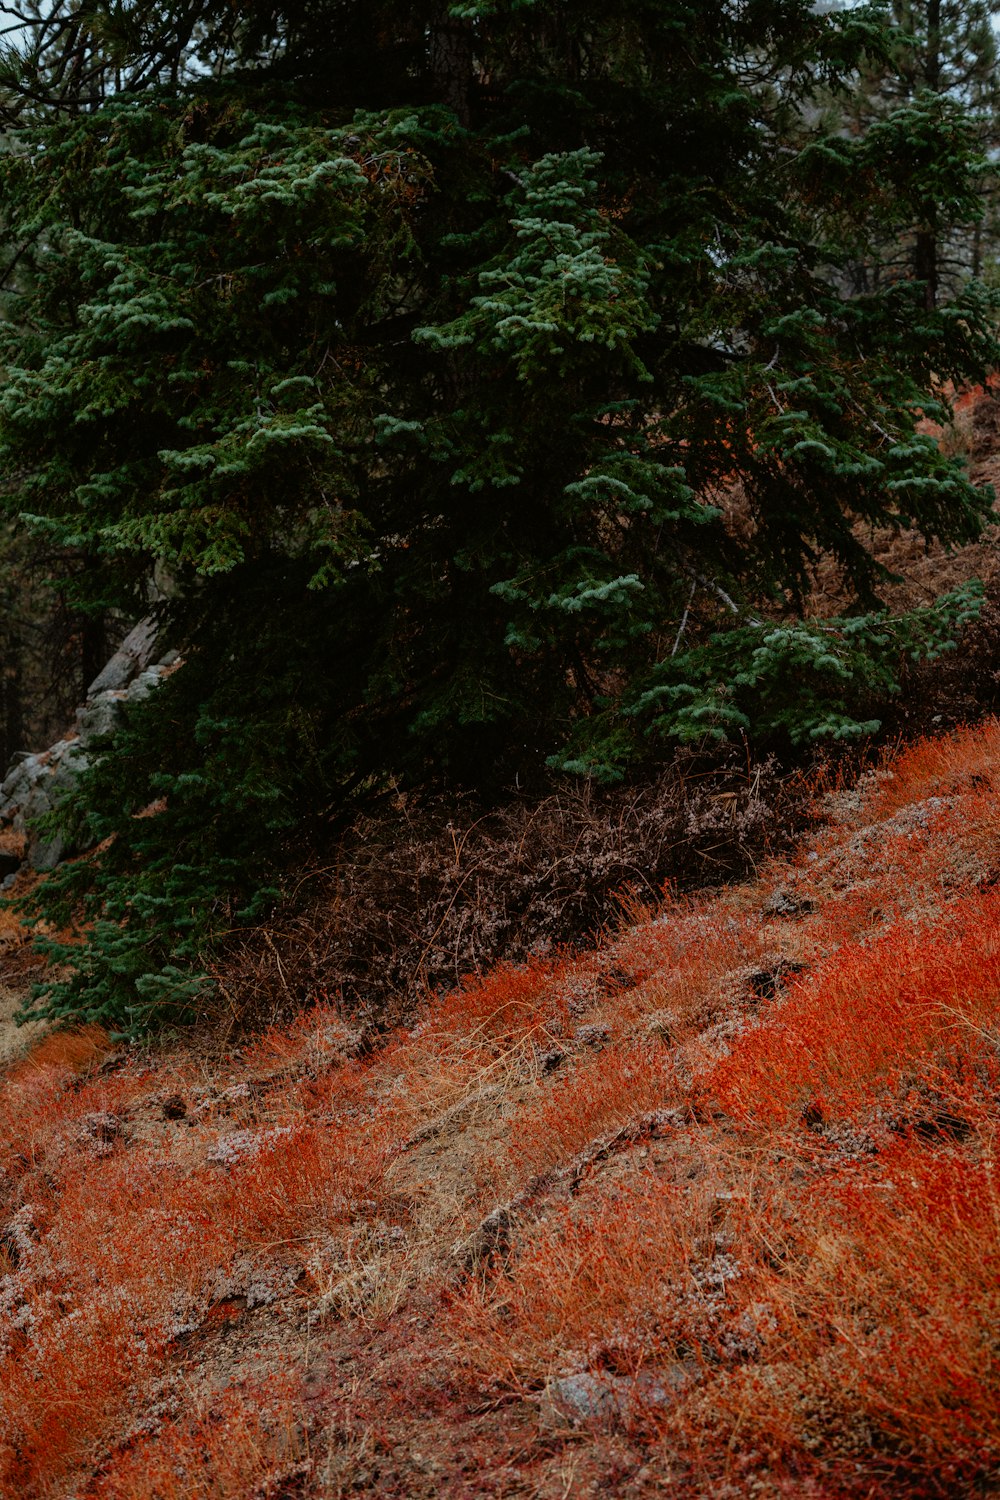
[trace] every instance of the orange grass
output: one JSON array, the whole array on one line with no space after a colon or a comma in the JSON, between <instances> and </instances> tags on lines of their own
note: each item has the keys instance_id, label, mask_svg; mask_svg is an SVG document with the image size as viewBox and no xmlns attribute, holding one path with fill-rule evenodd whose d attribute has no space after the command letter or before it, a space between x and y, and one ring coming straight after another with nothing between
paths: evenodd
<instances>
[{"instance_id":1,"label":"orange grass","mask_svg":"<svg viewBox=\"0 0 1000 1500\"><path fill-rule=\"evenodd\" d=\"M164 1424L152 1435L139 1437L127 1450L114 1454L105 1474L85 1491L86 1500L250 1500L264 1500L293 1493L287 1486L309 1466L305 1461L306 1445L297 1417L301 1404L299 1382L285 1377L265 1385L251 1384L225 1391L206 1410Z\"/></svg>"},{"instance_id":2,"label":"orange grass","mask_svg":"<svg viewBox=\"0 0 1000 1500\"><path fill-rule=\"evenodd\" d=\"M681 1037L697 1026L707 1024L731 996L728 992L741 969L768 962L771 938L761 927L759 909L749 917L741 910L728 910L725 897L712 902L701 899L671 899L655 920L649 920L623 934L614 947L625 965L641 971L643 980L609 1002L607 1009L624 1023L639 1021L652 1012L660 1013L674 1036Z\"/></svg>"},{"instance_id":3,"label":"orange grass","mask_svg":"<svg viewBox=\"0 0 1000 1500\"><path fill-rule=\"evenodd\" d=\"M383 1159L377 1139L364 1146L344 1133L313 1126L249 1140L246 1155L231 1163L183 1168L166 1155L127 1146L89 1164L34 1205L28 1251L10 1271L22 1293L21 1333L12 1336L0 1365L0 1494L65 1495L76 1469L85 1470L101 1447L141 1406L141 1390L163 1364L176 1331L206 1310L212 1286L240 1252L262 1262L304 1264L314 1246L354 1219L361 1199L372 1206L379 1193Z\"/></svg>"},{"instance_id":4,"label":"orange grass","mask_svg":"<svg viewBox=\"0 0 1000 1500\"><path fill-rule=\"evenodd\" d=\"M573 1070L538 1092L538 1099L521 1108L510 1123L510 1138L505 1154L519 1182L571 1162L586 1147L659 1110L664 1110L679 1101L680 1091L676 1081L672 1053L661 1043L652 1042L611 1048L584 1057Z\"/></svg>"},{"instance_id":5,"label":"orange grass","mask_svg":"<svg viewBox=\"0 0 1000 1500\"><path fill-rule=\"evenodd\" d=\"M765 1493L824 1496L950 1496L989 1486L1000 1469L999 1196L992 1159L1000 1095L1000 890L988 883L997 856L1000 723L898 753L797 862L768 866L759 885L629 912L633 925L593 953L501 968L425 1005L421 1021L365 1058L352 1056L358 1038L333 1006L321 1004L232 1057L213 1061L175 1052L99 1066L110 1046L99 1029L49 1034L0 1078L0 1493L32 1500L199 1500L315 1494L296 1381L233 1386L150 1430L148 1406L178 1362L178 1330L207 1329L219 1286L250 1268L295 1310L318 1297L316 1269L407 1254L379 1332L416 1325L443 1284L440 1316L422 1357L445 1401L471 1402L470 1388L549 1399L557 1377L587 1371L633 1382L640 1397L616 1420L646 1462L657 1453L703 1493L765 1475ZM532 1187L509 1238L470 1273L447 1255L467 1235L470 1188L486 1200ZM641 1142L626 1127L676 1105L678 1113ZM788 916L766 909L767 892L786 884L795 897ZM752 988L755 968L782 975L772 994ZM345 1292L338 1327L364 1321ZM309 1348L337 1347L331 1318ZM187 1111L165 1117L162 1099L179 1092ZM565 1054L553 1073L538 1070L545 1052Z\"/></svg>"},{"instance_id":6,"label":"orange grass","mask_svg":"<svg viewBox=\"0 0 1000 1500\"><path fill-rule=\"evenodd\" d=\"M635 1182L606 1198L557 1208L532 1232L511 1267L498 1268L484 1279L471 1281L449 1306L448 1323L468 1367L483 1381L521 1391L539 1388L555 1375L588 1368L608 1368L631 1375L648 1365L674 1361L697 1350L706 1329L706 1297L690 1269L704 1246L709 1212L704 1198L649 1178Z\"/></svg>"},{"instance_id":7,"label":"orange grass","mask_svg":"<svg viewBox=\"0 0 1000 1500\"><path fill-rule=\"evenodd\" d=\"M0 1078L0 1173L7 1173L7 1184L0 1176L0 1191L33 1167L52 1177L58 1176L64 1164L84 1145L86 1117L105 1114L127 1117L131 1107L155 1091L184 1091L190 1080L190 1065L182 1056L159 1062L128 1064L106 1076L90 1070L104 1058L102 1033L98 1028L82 1033L56 1031Z\"/></svg>"},{"instance_id":8,"label":"orange grass","mask_svg":"<svg viewBox=\"0 0 1000 1500\"><path fill-rule=\"evenodd\" d=\"M966 1093L977 1078L984 1092L995 1091L999 1077L994 1036L1000 1009L1000 890L992 889L955 900L938 922L919 926L902 923L871 944L847 943L829 960L791 986L787 999L761 1026L744 1036L710 1074L706 1086L728 1112L741 1119L782 1124L809 1111L817 1122L829 1117L863 1120L887 1109L891 1114L913 1089Z\"/></svg>"},{"instance_id":9,"label":"orange grass","mask_svg":"<svg viewBox=\"0 0 1000 1500\"><path fill-rule=\"evenodd\" d=\"M52 1031L35 1043L27 1054L9 1069L6 1076L7 1082L32 1075L41 1070L54 1069L73 1075L85 1074L98 1064L114 1050L107 1031L99 1025L88 1025L82 1027Z\"/></svg>"},{"instance_id":10,"label":"orange grass","mask_svg":"<svg viewBox=\"0 0 1000 1500\"><path fill-rule=\"evenodd\" d=\"M90 1468L104 1445L128 1418L139 1415L138 1391L162 1359L162 1340L150 1327L138 1338L131 1324L127 1290L80 1308L73 1297L40 1292L24 1303L18 1319L22 1330L0 1367L0 1494L43 1500L61 1500L73 1492L75 1475Z\"/></svg>"},{"instance_id":11,"label":"orange grass","mask_svg":"<svg viewBox=\"0 0 1000 1500\"><path fill-rule=\"evenodd\" d=\"M308 1126L293 1129L287 1134L274 1134L259 1151L232 1166L221 1213L242 1245L262 1251L308 1246L343 1225L350 1225L363 1204L369 1213L383 1194L385 1170L393 1144L377 1125L361 1132L344 1128Z\"/></svg>"},{"instance_id":12,"label":"orange grass","mask_svg":"<svg viewBox=\"0 0 1000 1500\"><path fill-rule=\"evenodd\" d=\"M472 1052L490 1054L526 1044L541 1043L561 1033L568 1023L573 980L593 967L593 960L576 963L564 958L532 960L520 966L501 966L483 978L473 979L447 997L432 1004L414 1034L423 1046L443 1050L447 1047L459 1049L464 1056Z\"/></svg>"},{"instance_id":13,"label":"orange grass","mask_svg":"<svg viewBox=\"0 0 1000 1500\"><path fill-rule=\"evenodd\" d=\"M187 1314L189 1299L197 1297L211 1269L225 1265L233 1253L234 1239L225 1214L226 1200L233 1189L217 1175L185 1169L164 1154L134 1149L93 1163L68 1183L54 1203L46 1225L45 1252L64 1285L76 1286L85 1297L89 1287L123 1289L130 1301L132 1323L144 1330L159 1321L166 1325Z\"/></svg>"},{"instance_id":14,"label":"orange grass","mask_svg":"<svg viewBox=\"0 0 1000 1500\"><path fill-rule=\"evenodd\" d=\"M996 1359L995 1332L1000 1323L1000 1284L996 1272L1000 1238L1000 1196L993 1157L975 1161L954 1149L933 1151L906 1141L864 1166L826 1178L801 1197L793 1223L784 1212L758 1220L762 1237L783 1245L785 1260L758 1291L774 1320L768 1360L745 1370L720 1399L746 1433L788 1452L822 1449L851 1460L853 1469L902 1475L907 1495L967 1493L1000 1462L1000 1368Z\"/></svg>"},{"instance_id":15,"label":"orange grass","mask_svg":"<svg viewBox=\"0 0 1000 1500\"><path fill-rule=\"evenodd\" d=\"M908 806L931 797L940 797L976 788L1000 791L1000 719L988 719L972 731L960 729L950 734L922 740L884 756L879 774L863 797L863 807L870 818L886 818Z\"/></svg>"},{"instance_id":16,"label":"orange grass","mask_svg":"<svg viewBox=\"0 0 1000 1500\"><path fill-rule=\"evenodd\" d=\"M308 1068L315 1071L334 1066L345 1059L355 1040L355 1035L334 1006L325 1003L312 1006L286 1025L270 1027L243 1050L243 1066L247 1073L259 1078Z\"/></svg>"}]
</instances>

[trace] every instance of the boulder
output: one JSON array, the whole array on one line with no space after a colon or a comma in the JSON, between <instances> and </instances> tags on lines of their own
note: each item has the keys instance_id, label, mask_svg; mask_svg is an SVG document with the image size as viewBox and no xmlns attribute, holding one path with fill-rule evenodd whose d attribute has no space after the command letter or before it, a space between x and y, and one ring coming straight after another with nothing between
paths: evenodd
<instances>
[{"instance_id":1,"label":"boulder","mask_svg":"<svg viewBox=\"0 0 1000 1500\"><path fill-rule=\"evenodd\" d=\"M145 699L181 660L173 650L154 661L160 628L148 617L136 626L89 688L86 702L76 712L76 733L37 753L19 752L14 756L0 787L0 825L28 835L28 858L34 870L49 871L75 850L63 834L46 837L35 831L36 822L52 809L94 759L87 749L112 733L118 724L124 704ZM8 861L0 867L0 879L12 879Z\"/></svg>"},{"instance_id":2,"label":"boulder","mask_svg":"<svg viewBox=\"0 0 1000 1500\"><path fill-rule=\"evenodd\" d=\"M632 1377L605 1371L589 1371L555 1378L547 1388L547 1393L558 1412L576 1422L597 1421L606 1424L629 1424L651 1408L662 1409L671 1405L690 1387L696 1376L691 1365L677 1362L654 1370L644 1370Z\"/></svg>"},{"instance_id":3,"label":"boulder","mask_svg":"<svg viewBox=\"0 0 1000 1500\"><path fill-rule=\"evenodd\" d=\"M121 646L90 685L87 691L87 699L95 698L109 691L122 691L153 661L160 629L155 621L148 617L138 623L126 637Z\"/></svg>"},{"instance_id":4,"label":"boulder","mask_svg":"<svg viewBox=\"0 0 1000 1500\"><path fill-rule=\"evenodd\" d=\"M85 744L104 737L111 733L117 724L124 695L120 690L107 690L92 698L77 712L77 727L80 740Z\"/></svg>"}]
</instances>

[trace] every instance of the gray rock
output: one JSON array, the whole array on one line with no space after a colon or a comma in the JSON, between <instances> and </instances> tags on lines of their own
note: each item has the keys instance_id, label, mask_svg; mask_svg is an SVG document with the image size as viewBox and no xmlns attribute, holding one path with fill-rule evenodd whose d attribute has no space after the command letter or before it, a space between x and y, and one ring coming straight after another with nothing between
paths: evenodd
<instances>
[{"instance_id":1,"label":"gray rock","mask_svg":"<svg viewBox=\"0 0 1000 1500\"><path fill-rule=\"evenodd\" d=\"M166 665L150 666L157 644L157 629L149 618L137 625L107 666L92 683L86 704L76 712L77 734L61 740L47 750L36 754L17 752L0 787L0 822L29 835L29 860L35 871L49 871L76 850L63 834L47 837L34 833L34 824L58 803L93 759L85 752L89 746L112 733L120 720L123 703L144 699L160 682ZM168 653L171 665L178 659L175 653Z\"/></svg>"},{"instance_id":2,"label":"gray rock","mask_svg":"<svg viewBox=\"0 0 1000 1500\"><path fill-rule=\"evenodd\" d=\"M127 691L127 700L136 701L144 698L159 685L161 678L161 669L154 667L142 672L132 683Z\"/></svg>"},{"instance_id":3,"label":"gray rock","mask_svg":"<svg viewBox=\"0 0 1000 1500\"><path fill-rule=\"evenodd\" d=\"M62 832L46 836L35 831L36 822L52 809L71 788L76 778L87 763L86 757L79 754L64 754L30 790L22 800L13 817L13 826L18 831L27 833L29 837L28 859L32 868L40 873L50 871L69 855L76 852L75 845Z\"/></svg>"},{"instance_id":4,"label":"gray rock","mask_svg":"<svg viewBox=\"0 0 1000 1500\"><path fill-rule=\"evenodd\" d=\"M82 710L78 711L77 721L80 740L85 744L110 734L114 729L120 717L122 697L118 691L106 691L89 701Z\"/></svg>"},{"instance_id":5,"label":"gray rock","mask_svg":"<svg viewBox=\"0 0 1000 1500\"><path fill-rule=\"evenodd\" d=\"M216 1165L230 1166L241 1161L252 1159L282 1140L293 1135L293 1127L279 1125L261 1130L241 1129L221 1137L207 1153L207 1162Z\"/></svg>"},{"instance_id":6,"label":"gray rock","mask_svg":"<svg viewBox=\"0 0 1000 1500\"><path fill-rule=\"evenodd\" d=\"M72 787L79 775L89 767L90 759L75 742L68 753L63 755L53 769L48 781L48 789L53 793L59 793Z\"/></svg>"},{"instance_id":7,"label":"gray rock","mask_svg":"<svg viewBox=\"0 0 1000 1500\"><path fill-rule=\"evenodd\" d=\"M773 1304L761 1301L751 1303L741 1315L740 1324L744 1331L751 1334L760 1335L772 1332L779 1328Z\"/></svg>"},{"instance_id":8,"label":"gray rock","mask_svg":"<svg viewBox=\"0 0 1000 1500\"><path fill-rule=\"evenodd\" d=\"M22 819L31 819L48 811L52 805L49 793L52 773L46 767L46 773L35 781L20 798L18 806Z\"/></svg>"},{"instance_id":9,"label":"gray rock","mask_svg":"<svg viewBox=\"0 0 1000 1500\"><path fill-rule=\"evenodd\" d=\"M102 1144L109 1144L120 1139L127 1139L131 1133L125 1119L121 1116L109 1111L99 1111L85 1114L78 1123L78 1138L94 1140Z\"/></svg>"},{"instance_id":10,"label":"gray rock","mask_svg":"<svg viewBox=\"0 0 1000 1500\"><path fill-rule=\"evenodd\" d=\"M597 1373L586 1372L559 1378L552 1382L549 1391L555 1402L566 1410L567 1414L578 1420L606 1419L619 1417L628 1408L633 1382L629 1379L604 1372Z\"/></svg>"},{"instance_id":11,"label":"gray rock","mask_svg":"<svg viewBox=\"0 0 1000 1500\"><path fill-rule=\"evenodd\" d=\"M88 699L96 697L107 691L123 691L137 674L145 669L154 658L159 628L153 620L147 617L136 625L123 642L121 646L90 685L87 692Z\"/></svg>"},{"instance_id":12,"label":"gray rock","mask_svg":"<svg viewBox=\"0 0 1000 1500\"><path fill-rule=\"evenodd\" d=\"M31 776L28 767L30 763L30 758L26 758L18 763L6 776L0 788L0 798L5 802L15 799L21 791L26 791L31 781Z\"/></svg>"},{"instance_id":13,"label":"gray rock","mask_svg":"<svg viewBox=\"0 0 1000 1500\"><path fill-rule=\"evenodd\" d=\"M52 870L73 851L68 841L60 833L45 839L37 839L32 845L29 852L29 859L31 866L36 872L44 873Z\"/></svg>"},{"instance_id":14,"label":"gray rock","mask_svg":"<svg viewBox=\"0 0 1000 1500\"><path fill-rule=\"evenodd\" d=\"M574 1040L579 1046L598 1050L604 1047L610 1039L610 1028L606 1025L595 1023L591 1023L580 1026L574 1033Z\"/></svg>"},{"instance_id":15,"label":"gray rock","mask_svg":"<svg viewBox=\"0 0 1000 1500\"><path fill-rule=\"evenodd\" d=\"M560 1411L574 1421L600 1421L606 1423L629 1423L651 1407L662 1408L670 1405L691 1386L695 1377L694 1367L678 1362L655 1370L643 1371L635 1376L623 1376L606 1371L586 1372L557 1378L548 1386L548 1395Z\"/></svg>"},{"instance_id":16,"label":"gray rock","mask_svg":"<svg viewBox=\"0 0 1000 1500\"><path fill-rule=\"evenodd\" d=\"M767 917L796 917L810 914L814 909L812 901L798 897L786 887L780 887L772 892L762 907L762 916Z\"/></svg>"},{"instance_id":17,"label":"gray rock","mask_svg":"<svg viewBox=\"0 0 1000 1500\"><path fill-rule=\"evenodd\" d=\"M467 1239L453 1246L453 1253L467 1271L493 1255L505 1255L510 1248L516 1225L516 1216L509 1205L501 1205L492 1211L481 1223L476 1231Z\"/></svg>"}]
</instances>

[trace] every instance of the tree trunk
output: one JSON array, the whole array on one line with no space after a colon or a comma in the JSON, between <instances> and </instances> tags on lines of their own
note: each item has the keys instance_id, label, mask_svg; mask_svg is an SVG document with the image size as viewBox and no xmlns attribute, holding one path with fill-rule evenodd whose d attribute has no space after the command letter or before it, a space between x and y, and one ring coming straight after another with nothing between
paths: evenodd
<instances>
[{"instance_id":1,"label":"tree trunk","mask_svg":"<svg viewBox=\"0 0 1000 1500\"><path fill-rule=\"evenodd\" d=\"M107 636L105 620L103 613L98 615L85 615L80 618L80 667L82 683L81 698L85 696L90 685L106 664L107 656Z\"/></svg>"},{"instance_id":2,"label":"tree trunk","mask_svg":"<svg viewBox=\"0 0 1000 1500\"><path fill-rule=\"evenodd\" d=\"M23 700L19 643L9 640L6 644L9 655L0 674L0 693L2 697L0 704L0 721L3 737L1 767L5 769L16 752L25 748Z\"/></svg>"},{"instance_id":3,"label":"tree trunk","mask_svg":"<svg viewBox=\"0 0 1000 1500\"><path fill-rule=\"evenodd\" d=\"M924 283L924 306L929 311L933 311L937 305L939 272L938 258L938 237L934 229L921 229L916 236L914 268L916 278Z\"/></svg>"},{"instance_id":4,"label":"tree trunk","mask_svg":"<svg viewBox=\"0 0 1000 1500\"><path fill-rule=\"evenodd\" d=\"M927 45L924 74L925 86L935 92L939 91L941 83L942 60L941 55L941 0L928 0L927 13Z\"/></svg>"},{"instance_id":5,"label":"tree trunk","mask_svg":"<svg viewBox=\"0 0 1000 1500\"><path fill-rule=\"evenodd\" d=\"M462 124L467 126L471 117L470 99L473 80L473 36L469 22L450 17L446 4L439 7L429 27L428 61L434 89L439 99L453 110Z\"/></svg>"},{"instance_id":6,"label":"tree trunk","mask_svg":"<svg viewBox=\"0 0 1000 1500\"><path fill-rule=\"evenodd\" d=\"M938 237L935 230L928 225L917 232L915 251L915 275L924 285L924 301L926 309L932 312L937 305L939 285L939 256ZM927 26L923 84L926 88L935 92L940 91L942 70L941 43L941 0L927 0L926 22Z\"/></svg>"}]
</instances>

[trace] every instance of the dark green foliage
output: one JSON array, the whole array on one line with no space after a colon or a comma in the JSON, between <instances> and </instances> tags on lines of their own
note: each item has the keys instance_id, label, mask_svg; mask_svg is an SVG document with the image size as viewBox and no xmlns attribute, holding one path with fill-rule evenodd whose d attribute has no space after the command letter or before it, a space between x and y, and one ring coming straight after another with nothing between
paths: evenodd
<instances>
[{"instance_id":1,"label":"dark green foliage","mask_svg":"<svg viewBox=\"0 0 1000 1500\"><path fill-rule=\"evenodd\" d=\"M996 22L1000 14L1000 0L890 0L885 9L893 24L888 50L867 59L857 87L848 98L838 97L832 106L832 118L840 120L852 136L868 134L874 154L911 164L910 188L896 196L894 221L886 221L881 236L868 234L849 277L857 287L868 290L908 274L922 283L927 306L955 293L970 273L978 277L996 258L996 154L1000 98ZM981 157L972 194L965 169L971 137Z\"/></svg>"},{"instance_id":2,"label":"dark green foliage","mask_svg":"<svg viewBox=\"0 0 1000 1500\"><path fill-rule=\"evenodd\" d=\"M49 917L65 923L81 913L95 922L84 950L43 939L39 944L53 959L74 963L74 977L54 989L44 1012L60 1017L85 1013L107 1025L134 1033L183 1016L200 992L199 967L207 942L233 925L260 918L278 894L272 880L281 846L325 791L322 760L311 736L309 679L319 665L310 649L296 672L266 674L267 644L248 662L235 652L227 681L219 683L216 663L195 648L184 667L165 682L155 699L133 704L107 755L82 774L80 792L64 813L80 843L104 845L91 859L64 863L45 884L44 908ZM242 693L241 670L261 678L250 711ZM163 726L182 731L166 754Z\"/></svg>"},{"instance_id":3,"label":"dark green foliage","mask_svg":"<svg viewBox=\"0 0 1000 1500\"><path fill-rule=\"evenodd\" d=\"M898 137L829 134L808 102L889 45L873 9L823 18L807 2L440 5L421 14L344 2L282 11L178 6L154 25L141 6L114 8L134 31L94 34L94 65L107 99L86 111L8 77L17 129L0 161L11 275L0 333L0 453L11 509L64 550L85 549L93 563L74 583L79 604L140 614L154 577L165 595L159 607L186 664L128 723L65 814L84 819L98 850L42 888L37 908L51 917L79 902L96 925L74 979L49 991L53 1013L96 1015L133 1029L190 1000L200 952L226 927L258 911L285 864L358 794L431 781L499 787L547 757L612 773L674 739L735 727L780 742L860 732L900 650L917 650L972 608L968 598L901 625L881 617L870 529L897 526L955 543L974 536L990 503L915 425L922 414L943 415L940 382L981 377L996 354L989 301L976 287L934 309L914 279L850 300L842 276L865 239L889 232L913 201L953 220L976 210L975 138L960 113L941 102L932 127L893 118ZM858 607L849 619L803 623L815 562L833 556ZM110 55L147 59L130 91L108 86Z\"/></svg>"},{"instance_id":4,"label":"dark green foliage","mask_svg":"<svg viewBox=\"0 0 1000 1500\"><path fill-rule=\"evenodd\" d=\"M893 618L883 611L837 619L758 622L716 634L697 648L658 663L633 697L589 721L579 757L570 752L560 763L561 768L616 781L640 755L639 738L673 737L690 742L722 740L744 734L802 745L821 740L856 740L879 731L879 718L867 717L899 689L902 664L933 661L954 648L956 635L980 614L983 589L974 581L960 587L927 608Z\"/></svg>"}]
</instances>

